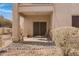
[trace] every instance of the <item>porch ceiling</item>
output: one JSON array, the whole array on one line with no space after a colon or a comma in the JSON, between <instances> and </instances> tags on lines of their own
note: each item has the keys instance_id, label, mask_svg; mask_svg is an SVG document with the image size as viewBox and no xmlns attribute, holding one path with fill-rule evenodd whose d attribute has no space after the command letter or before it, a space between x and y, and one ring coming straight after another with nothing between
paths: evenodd
<instances>
[{"instance_id":1,"label":"porch ceiling","mask_svg":"<svg viewBox=\"0 0 79 59\"><path fill-rule=\"evenodd\" d=\"M26 16L27 15L51 15L53 13L51 12L25 12L27 13L23 12L21 14Z\"/></svg>"},{"instance_id":2,"label":"porch ceiling","mask_svg":"<svg viewBox=\"0 0 79 59\"><path fill-rule=\"evenodd\" d=\"M30 6L22 6L20 7L19 5L18 10L18 12L53 12L54 8L53 5L43 5L35 6L37 5L34 5Z\"/></svg>"}]
</instances>

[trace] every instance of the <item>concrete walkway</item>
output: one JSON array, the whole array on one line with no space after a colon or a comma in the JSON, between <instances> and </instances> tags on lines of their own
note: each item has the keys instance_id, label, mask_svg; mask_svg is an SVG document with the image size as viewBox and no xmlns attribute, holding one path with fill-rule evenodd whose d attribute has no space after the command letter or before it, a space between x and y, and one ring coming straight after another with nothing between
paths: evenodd
<instances>
[{"instance_id":1,"label":"concrete walkway","mask_svg":"<svg viewBox=\"0 0 79 59\"><path fill-rule=\"evenodd\" d=\"M47 48L51 48L55 45L51 42L53 41L48 41L47 38L24 38L24 42L20 43L11 43L11 44L7 46L8 50L13 49L22 49L26 50L31 49L38 49Z\"/></svg>"},{"instance_id":2,"label":"concrete walkway","mask_svg":"<svg viewBox=\"0 0 79 59\"><path fill-rule=\"evenodd\" d=\"M24 42L23 43L12 43L12 40L9 38L9 39L5 39L6 37L4 36L5 38L4 38L5 40L4 41L5 41L6 47L4 49L7 51L0 53L0 55L16 55L17 54L17 55L39 55L40 54L40 55L54 55L55 53L54 51L52 51L52 49L55 50L55 48L54 47L55 45L52 43L52 41L48 41L47 38L24 38ZM42 51L45 51L44 54L42 53ZM35 51L40 51L37 53ZM45 54L45 52L47 52L47 54ZM46 51L45 50L46 49ZM23 52L21 53L21 52ZM53 53L54 52L54 54ZM48 50L48 51L47 50ZM49 52L48 52L49 51Z\"/></svg>"}]
</instances>

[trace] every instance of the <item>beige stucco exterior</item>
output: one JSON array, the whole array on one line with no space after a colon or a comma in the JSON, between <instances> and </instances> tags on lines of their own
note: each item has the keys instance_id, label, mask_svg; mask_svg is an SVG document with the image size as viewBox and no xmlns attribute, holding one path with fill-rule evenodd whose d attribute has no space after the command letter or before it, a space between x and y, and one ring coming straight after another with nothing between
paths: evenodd
<instances>
[{"instance_id":1,"label":"beige stucco exterior","mask_svg":"<svg viewBox=\"0 0 79 59\"><path fill-rule=\"evenodd\" d=\"M47 30L48 32L48 27L51 27L49 26L50 22L49 24L50 20L50 16L48 15L30 15L32 16L27 16L24 21L24 35L27 36L27 34L33 36L33 22L47 22Z\"/></svg>"},{"instance_id":2,"label":"beige stucco exterior","mask_svg":"<svg viewBox=\"0 0 79 59\"><path fill-rule=\"evenodd\" d=\"M33 23L33 22L38 21L43 21L47 22L48 26L47 24L47 29L49 29L53 30L54 28L66 26L72 26L72 16L75 15L79 15L79 4L73 3L65 3L57 4L59 3L55 3L51 4L15 4L14 8L13 12L14 10L13 15L14 13L13 18L13 41L17 41L21 38L19 38L20 28L24 29L23 30L24 36L27 36L28 34L33 35L33 25L32 27Z\"/></svg>"}]
</instances>

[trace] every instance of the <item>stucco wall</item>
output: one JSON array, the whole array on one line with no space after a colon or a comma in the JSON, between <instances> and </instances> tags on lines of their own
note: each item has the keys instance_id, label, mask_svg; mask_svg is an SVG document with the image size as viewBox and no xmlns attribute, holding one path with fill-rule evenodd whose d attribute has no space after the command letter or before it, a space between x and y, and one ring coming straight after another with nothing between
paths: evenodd
<instances>
[{"instance_id":1,"label":"stucco wall","mask_svg":"<svg viewBox=\"0 0 79 59\"><path fill-rule=\"evenodd\" d=\"M23 29L24 29L24 17L22 16L20 16L20 28Z\"/></svg>"},{"instance_id":2,"label":"stucco wall","mask_svg":"<svg viewBox=\"0 0 79 59\"><path fill-rule=\"evenodd\" d=\"M71 9L70 11L71 5L72 4L54 4L54 14L55 12L54 17L54 21L53 21L55 29L57 27L67 26L71 26L71 22L72 24L71 19L71 11L70 13Z\"/></svg>"},{"instance_id":3,"label":"stucco wall","mask_svg":"<svg viewBox=\"0 0 79 59\"><path fill-rule=\"evenodd\" d=\"M78 16L79 15L79 4L72 4L72 3L69 4L69 3L62 3L62 4L58 4L57 3L52 5L52 6L48 7L48 6L41 6L41 7L35 6L35 7L34 6L31 6L30 7L29 6L27 8L24 7L23 8L21 7L22 9L20 9L21 11L22 12L23 9L23 12L25 12L26 11L26 13L27 13L26 9L30 12L32 12L32 11L35 12L38 11L38 12L44 12L44 10L48 9L47 10L50 10L51 11L52 10L53 11L53 15L52 12L51 13L52 15L51 15L52 16L50 21L50 23L53 23L51 24L53 28L57 28L57 27L63 27L63 26L72 26L72 16L74 15L75 17L76 15ZM32 28L33 24L32 25L33 21L49 21L47 20L49 18L48 16L38 16L38 15L34 15L34 16L26 16L26 18L24 22L24 28L26 29L24 31L26 36L26 31L28 34L33 34L33 27ZM42 11L42 8L43 8L43 11ZM28 8L31 8L31 9ZM39 8L41 8L39 9ZM45 8L47 8L45 9ZM44 8L43 7L44 7ZM36 8L37 8L37 9ZM28 10L29 9L29 10ZM24 11L25 10L25 11ZM30 10L30 11L29 10Z\"/></svg>"},{"instance_id":4,"label":"stucco wall","mask_svg":"<svg viewBox=\"0 0 79 59\"><path fill-rule=\"evenodd\" d=\"M74 3L73 5L72 3L71 10L71 14L74 15L78 15L79 17L79 3Z\"/></svg>"},{"instance_id":5,"label":"stucco wall","mask_svg":"<svg viewBox=\"0 0 79 59\"><path fill-rule=\"evenodd\" d=\"M63 3L61 4L54 4L54 12L53 10L54 14L53 20L54 19L53 21L55 29L57 27L69 26L72 26L72 16L79 16L79 4L75 3L77 4L73 3L68 4L70 3Z\"/></svg>"},{"instance_id":6,"label":"stucco wall","mask_svg":"<svg viewBox=\"0 0 79 59\"><path fill-rule=\"evenodd\" d=\"M50 28L49 23L50 25L49 21L50 23L50 17L46 15L29 15L31 16L26 16L25 20L24 21L24 32L25 36L29 35L33 35L33 22L47 22L47 31L49 26Z\"/></svg>"},{"instance_id":7,"label":"stucco wall","mask_svg":"<svg viewBox=\"0 0 79 59\"><path fill-rule=\"evenodd\" d=\"M19 21L20 19L20 26L21 34L22 32L24 36L24 22L25 18L22 16L21 15Z\"/></svg>"}]
</instances>

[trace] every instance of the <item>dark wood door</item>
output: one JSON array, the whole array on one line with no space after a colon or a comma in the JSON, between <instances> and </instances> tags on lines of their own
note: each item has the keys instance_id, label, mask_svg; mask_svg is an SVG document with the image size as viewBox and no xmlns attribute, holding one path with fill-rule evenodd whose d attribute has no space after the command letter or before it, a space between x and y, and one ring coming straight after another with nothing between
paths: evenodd
<instances>
[{"instance_id":1,"label":"dark wood door","mask_svg":"<svg viewBox=\"0 0 79 59\"><path fill-rule=\"evenodd\" d=\"M46 22L40 22L40 34L41 36L45 36L46 30Z\"/></svg>"},{"instance_id":2,"label":"dark wood door","mask_svg":"<svg viewBox=\"0 0 79 59\"><path fill-rule=\"evenodd\" d=\"M72 16L72 26L74 27L78 27L79 29L79 16Z\"/></svg>"},{"instance_id":3,"label":"dark wood door","mask_svg":"<svg viewBox=\"0 0 79 59\"><path fill-rule=\"evenodd\" d=\"M39 35L39 22L34 22L33 25L33 36L35 36Z\"/></svg>"},{"instance_id":4,"label":"dark wood door","mask_svg":"<svg viewBox=\"0 0 79 59\"><path fill-rule=\"evenodd\" d=\"M33 35L36 36L44 36L46 32L46 22L34 22L33 25Z\"/></svg>"}]
</instances>

